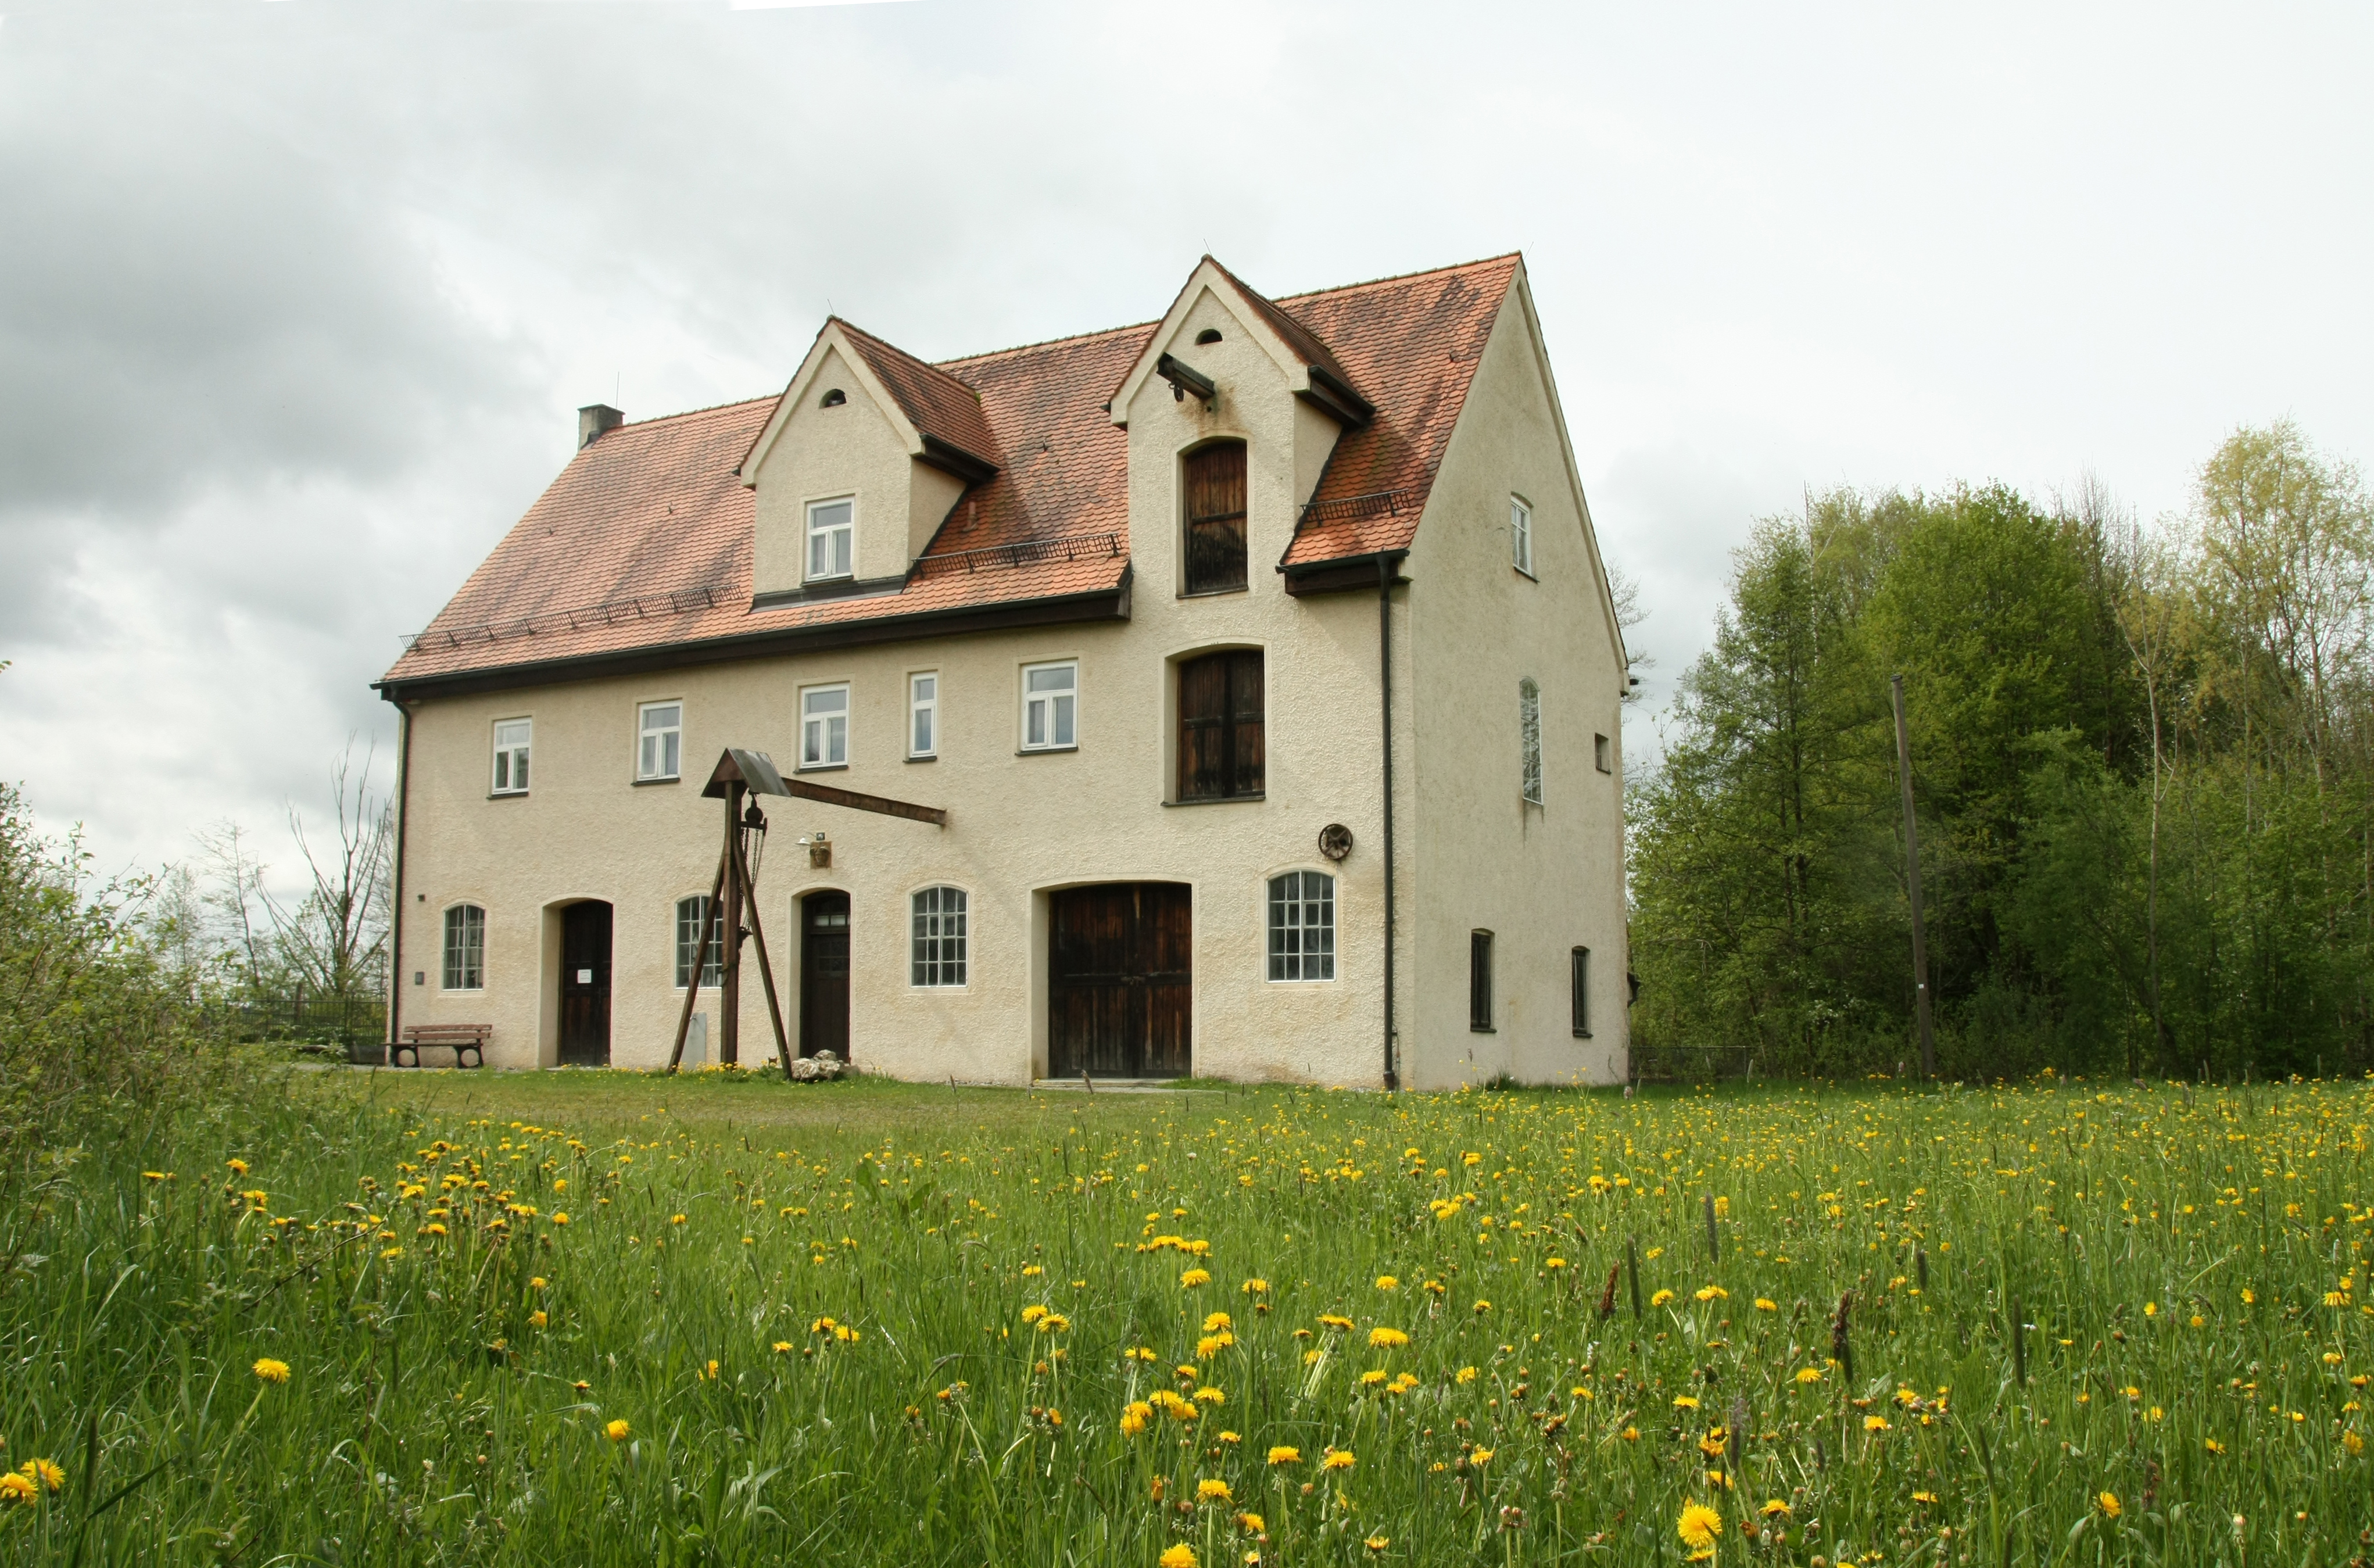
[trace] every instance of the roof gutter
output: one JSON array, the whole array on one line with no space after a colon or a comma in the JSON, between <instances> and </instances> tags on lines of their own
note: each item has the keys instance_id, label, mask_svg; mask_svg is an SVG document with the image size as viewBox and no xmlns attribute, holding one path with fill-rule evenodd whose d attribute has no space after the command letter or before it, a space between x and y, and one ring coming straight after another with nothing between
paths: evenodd
<instances>
[{"instance_id":1,"label":"roof gutter","mask_svg":"<svg viewBox=\"0 0 2374 1568\"><path fill-rule=\"evenodd\" d=\"M1382 778L1383 895L1383 1086L1388 1092L1398 1091L1395 1014L1395 892L1392 592L1404 551L1377 551L1374 560L1379 599L1379 630Z\"/></svg>"},{"instance_id":2,"label":"roof gutter","mask_svg":"<svg viewBox=\"0 0 2374 1568\"><path fill-rule=\"evenodd\" d=\"M371 684L386 701L396 702L639 674L660 670L983 631L1130 619L1134 567L1127 567L1114 588L809 626L785 627L682 643L596 653L411 678L392 675Z\"/></svg>"}]
</instances>

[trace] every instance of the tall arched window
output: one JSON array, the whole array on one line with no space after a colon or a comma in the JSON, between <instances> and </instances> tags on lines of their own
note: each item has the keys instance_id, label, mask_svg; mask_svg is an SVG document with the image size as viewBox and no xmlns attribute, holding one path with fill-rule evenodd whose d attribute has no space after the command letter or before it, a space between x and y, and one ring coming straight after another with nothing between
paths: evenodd
<instances>
[{"instance_id":1,"label":"tall arched window","mask_svg":"<svg viewBox=\"0 0 2374 1568\"><path fill-rule=\"evenodd\" d=\"M1177 800L1184 802L1251 797L1265 793L1264 659L1260 650L1231 650L1181 662L1178 667L1177 710L1179 717Z\"/></svg>"},{"instance_id":2,"label":"tall arched window","mask_svg":"<svg viewBox=\"0 0 2374 1568\"><path fill-rule=\"evenodd\" d=\"M1543 770L1539 687L1534 679L1526 677L1520 681L1520 708L1522 790L1524 802L1538 805L1543 802Z\"/></svg>"},{"instance_id":3,"label":"tall arched window","mask_svg":"<svg viewBox=\"0 0 2374 1568\"><path fill-rule=\"evenodd\" d=\"M479 906L464 903L450 907L444 913L441 988L447 990L476 990L484 988L485 910Z\"/></svg>"},{"instance_id":4,"label":"tall arched window","mask_svg":"<svg viewBox=\"0 0 2374 1568\"><path fill-rule=\"evenodd\" d=\"M676 906L675 946L675 986L682 990L690 986L694 963L700 951L703 926L710 918L710 901L706 895L695 895L678 900ZM700 984L704 988L723 985L724 933L721 925L710 932L707 956L701 966Z\"/></svg>"},{"instance_id":5,"label":"tall arched window","mask_svg":"<svg viewBox=\"0 0 2374 1568\"><path fill-rule=\"evenodd\" d=\"M1246 447L1241 441L1226 441L1206 445L1187 455L1182 466L1185 537L1185 594L1201 594L1241 590L1247 586L1247 485Z\"/></svg>"},{"instance_id":6,"label":"tall arched window","mask_svg":"<svg viewBox=\"0 0 2374 1568\"><path fill-rule=\"evenodd\" d=\"M1275 981L1315 981L1334 979L1334 878L1316 870L1291 871L1270 879L1268 887L1268 979Z\"/></svg>"},{"instance_id":7,"label":"tall arched window","mask_svg":"<svg viewBox=\"0 0 2374 1568\"><path fill-rule=\"evenodd\" d=\"M968 955L968 896L964 890L950 886L923 889L912 895L912 928L911 956L911 983L916 986L964 986L967 983Z\"/></svg>"}]
</instances>

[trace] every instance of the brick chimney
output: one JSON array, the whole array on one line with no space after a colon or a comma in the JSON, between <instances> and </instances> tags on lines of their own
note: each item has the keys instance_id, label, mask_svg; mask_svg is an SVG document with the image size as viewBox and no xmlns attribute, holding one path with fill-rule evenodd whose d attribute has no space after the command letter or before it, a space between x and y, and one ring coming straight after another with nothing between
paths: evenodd
<instances>
[{"instance_id":1,"label":"brick chimney","mask_svg":"<svg viewBox=\"0 0 2374 1568\"><path fill-rule=\"evenodd\" d=\"M625 415L619 410L605 405L596 404L579 408L578 443L581 450L599 439L601 435L623 423Z\"/></svg>"}]
</instances>

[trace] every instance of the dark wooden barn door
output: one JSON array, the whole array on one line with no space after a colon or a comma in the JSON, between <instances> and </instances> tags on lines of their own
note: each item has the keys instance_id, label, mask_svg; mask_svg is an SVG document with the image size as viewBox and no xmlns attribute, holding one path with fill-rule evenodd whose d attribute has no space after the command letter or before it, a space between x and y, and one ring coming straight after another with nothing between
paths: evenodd
<instances>
[{"instance_id":1,"label":"dark wooden barn door","mask_svg":"<svg viewBox=\"0 0 2374 1568\"><path fill-rule=\"evenodd\" d=\"M1177 797L1181 802L1263 796L1265 779L1264 656L1260 650L1230 650L1181 662L1178 667L1179 733Z\"/></svg>"},{"instance_id":2,"label":"dark wooden barn door","mask_svg":"<svg viewBox=\"0 0 2374 1568\"><path fill-rule=\"evenodd\" d=\"M1186 456L1183 466L1185 498L1185 593L1199 594L1241 590L1247 586L1247 551L1246 447L1240 441L1215 442Z\"/></svg>"},{"instance_id":3,"label":"dark wooden barn door","mask_svg":"<svg viewBox=\"0 0 2374 1568\"><path fill-rule=\"evenodd\" d=\"M841 892L817 892L801 901L802 957L799 1053L805 1057L829 1049L845 1061L849 1056L850 995L849 896Z\"/></svg>"},{"instance_id":4,"label":"dark wooden barn door","mask_svg":"<svg viewBox=\"0 0 2374 1568\"><path fill-rule=\"evenodd\" d=\"M613 909L608 902L591 901L567 906L562 913L562 963L559 989L559 1060L563 1065L607 1066L610 1058L610 1007Z\"/></svg>"},{"instance_id":5,"label":"dark wooden barn door","mask_svg":"<svg viewBox=\"0 0 2374 1568\"><path fill-rule=\"evenodd\" d=\"M1192 1075L1192 918L1190 888L1173 883L1122 883L1067 890L1052 896L1049 1071L1052 1077L1178 1078Z\"/></svg>"}]
</instances>

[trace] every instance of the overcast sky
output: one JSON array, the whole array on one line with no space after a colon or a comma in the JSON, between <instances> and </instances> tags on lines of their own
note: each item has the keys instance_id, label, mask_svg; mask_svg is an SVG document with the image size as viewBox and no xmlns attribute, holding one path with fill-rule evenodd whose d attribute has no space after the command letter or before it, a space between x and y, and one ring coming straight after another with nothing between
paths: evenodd
<instances>
[{"instance_id":1,"label":"overcast sky","mask_svg":"<svg viewBox=\"0 0 2374 1568\"><path fill-rule=\"evenodd\" d=\"M2190 472L2234 426L2290 415L2328 453L2361 458L2368 448L2373 11L2364 6L2030 6L1006 5L955 0L737 10L716 4L75 4L9 6L0 25L0 775L22 782L49 827L82 822L110 869L185 855L194 829L228 818L276 831L284 800L313 805L349 732L389 748L394 722L368 687L570 454L577 405L611 400L638 419L778 390L829 309L931 359L1153 318L1204 251L1277 295L1522 249L1607 560L1639 581L1651 618L1634 635L1659 661L1631 744L1642 749L1671 680L1705 644L1733 548L1757 516L1797 509L1807 486L1928 486L2000 477L2042 496L2091 470L2146 516L2183 506Z\"/></svg>"}]
</instances>

